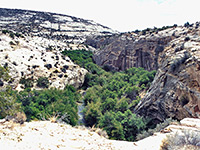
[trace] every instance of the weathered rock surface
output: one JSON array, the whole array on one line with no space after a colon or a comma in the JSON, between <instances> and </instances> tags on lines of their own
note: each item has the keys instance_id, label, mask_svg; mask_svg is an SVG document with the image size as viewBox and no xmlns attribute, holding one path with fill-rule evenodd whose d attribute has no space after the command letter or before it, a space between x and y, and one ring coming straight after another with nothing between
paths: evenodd
<instances>
[{"instance_id":1,"label":"weathered rock surface","mask_svg":"<svg viewBox=\"0 0 200 150\"><path fill-rule=\"evenodd\" d=\"M68 150L75 150L79 149L84 150L160 150L160 146L162 145L162 141L166 138L167 135L171 135L176 133L181 134L182 130L187 130L200 133L200 119L184 118L186 119L182 120L180 125L171 125L164 129L165 132L156 133L152 136L146 138L137 142L131 142L111 140L107 139L101 135L100 129L95 130L87 129L83 127L79 127L75 128L65 124L53 123L49 121L40 121L26 122L22 125L17 124L12 122L5 122L4 120L0 120L0 144L1 150L21 150L28 149L32 150L41 149L46 150L51 149L55 150L59 149Z\"/></svg>"},{"instance_id":2,"label":"weathered rock surface","mask_svg":"<svg viewBox=\"0 0 200 150\"><path fill-rule=\"evenodd\" d=\"M84 81L84 77L87 71L75 64L67 57L62 56L61 52L64 50L79 50L83 49L88 50L96 50L90 46L83 44L87 37L101 35L110 35L118 32L90 20L87 20L66 15L53 13L14 9L8 9L0 8L0 29L1 27L0 36L0 65L8 68L12 79L9 84L15 89L20 90L21 86L19 82L21 78L32 80L34 81L34 89L36 86L36 80L40 77L47 77L50 83L50 87L54 87L63 89L67 83L77 87L81 86ZM6 86L8 83L0 80L0 87ZM1 34L3 30L4 34Z\"/></svg>"},{"instance_id":3,"label":"weathered rock surface","mask_svg":"<svg viewBox=\"0 0 200 150\"><path fill-rule=\"evenodd\" d=\"M94 60L98 65L102 66L106 66L111 69L119 71L129 69L127 68L136 67L142 67L149 71L152 70L157 70L158 68L158 59L159 55L164 49L167 44L177 36L181 33L179 32L178 31L176 36L175 31L180 29L178 28L173 27L166 30L149 34L143 35L132 33L123 33L119 35L105 36L103 37L99 36L93 39L89 38L86 40L86 44L87 44L94 47L98 49L95 54L94 56Z\"/></svg>"},{"instance_id":4,"label":"weathered rock surface","mask_svg":"<svg viewBox=\"0 0 200 150\"><path fill-rule=\"evenodd\" d=\"M47 12L42 12L25 10L13 9L8 9L0 8L0 28L5 29L33 36L37 36L49 39L56 39L65 43L72 43L79 44L85 41L86 37L93 35L109 35L113 33L118 33L118 32L97 23L91 20L87 20L66 15Z\"/></svg>"},{"instance_id":5,"label":"weathered rock surface","mask_svg":"<svg viewBox=\"0 0 200 150\"><path fill-rule=\"evenodd\" d=\"M169 117L171 117L180 120L186 117L200 117L200 54L200 32L199 23L195 23L192 27L183 27L178 29L184 34L179 34L179 36L170 42L165 48L163 52L159 55L158 62L159 69L151 86L144 98L140 102L136 108L135 112L143 116L152 118L154 123L162 121Z\"/></svg>"},{"instance_id":6,"label":"weathered rock surface","mask_svg":"<svg viewBox=\"0 0 200 150\"><path fill-rule=\"evenodd\" d=\"M39 77L47 77L50 83L50 87L53 87L62 89L68 84L73 85L77 87L81 86L84 81L84 77L87 72L86 70L73 63L67 56L63 56L59 50L55 49L47 49L48 45L52 44L54 42L51 40L47 40L44 38L35 37L33 38L29 36L21 37L17 37L11 38L8 34L4 34L0 32L0 66L8 67L12 80L6 84L0 82L1 86L11 85L15 89L20 90L22 85L18 83L22 78L32 80L34 81L34 88L36 88L36 82ZM59 42L54 45L59 46Z\"/></svg>"}]
</instances>

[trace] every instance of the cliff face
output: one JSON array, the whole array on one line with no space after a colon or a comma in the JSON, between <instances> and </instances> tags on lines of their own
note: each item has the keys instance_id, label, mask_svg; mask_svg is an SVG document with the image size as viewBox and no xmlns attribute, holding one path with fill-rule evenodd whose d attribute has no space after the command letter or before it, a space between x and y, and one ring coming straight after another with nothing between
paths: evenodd
<instances>
[{"instance_id":1,"label":"cliff face","mask_svg":"<svg viewBox=\"0 0 200 150\"><path fill-rule=\"evenodd\" d=\"M175 35L176 30L174 28L170 28L170 29L165 30L157 33L156 32L151 34L141 35L133 33L122 33L121 35L117 35L109 37L108 36L104 37L99 37L92 39L88 39L87 38L86 43L98 49L100 49L95 53L94 57L94 61L99 65L102 66L106 66L112 70L116 70L118 71L125 70L132 67L141 67L146 69L147 70L157 70L158 68L158 58L159 54L163 51L166 45L178 35Z\"/></svg>"},{"instance_id":2,"label":"cliff face","mask_svg":"<svg viewBox=\"0 0 200 150\"><path fill-rule=\"evenodd\" d=\"M159 67L155 78L150 88L145 96L141 101L136 108L135 112L143 116L149 117L153 119L154 123L162 121L169 117L177 119L182 119L186 117L200 117L200 39L199 37L200 33L199 22L190 27L186 28L186 27L179 28L179 36L168 44L160 55L158 59L158 63Z\"/></svg>"}]
</instances>

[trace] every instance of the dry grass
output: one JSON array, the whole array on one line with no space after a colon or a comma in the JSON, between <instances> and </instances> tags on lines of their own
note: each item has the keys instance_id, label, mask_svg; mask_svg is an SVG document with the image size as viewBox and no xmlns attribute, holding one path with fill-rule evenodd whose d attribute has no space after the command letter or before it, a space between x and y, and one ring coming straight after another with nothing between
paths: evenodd
<instances>
[{"instance_id":1,"label":"dry grass","mask_svg":"<svg viewBox=\"0 0 200 150\"><path fill-rule=\"evenodd\" d=\"M200 132L198 131L187 130L183 130L179 132L177 132L168 136L162 142L161 146L161 150L200 150Z\"/></svg>"},{"instance_id":2,"label":"dry grass","mask_svg":"<svg viewBox=\"0 0 200 150\"><path fill-rule=\"evenodd\" d=\"M19 112L15 114L14 117L14 122L17 123L23 124L26 120L27 118L24 112Z\"/></svg>"}]
</instances>

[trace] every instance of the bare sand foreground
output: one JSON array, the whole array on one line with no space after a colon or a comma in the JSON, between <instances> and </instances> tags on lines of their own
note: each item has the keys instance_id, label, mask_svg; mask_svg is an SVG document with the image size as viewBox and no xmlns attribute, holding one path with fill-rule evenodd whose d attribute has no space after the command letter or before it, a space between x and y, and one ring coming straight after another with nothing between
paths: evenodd
<instances>
[{"instance_id":1,"label":"bare sand foreground","mask_svg":"<svg viewBox=\"0 0 200 150\"><path fill-rule=\"evenodd\" d=\"M100 136L97 132L93 132L85 128L78 127L76 128L72 127L69 125L56 123L52 123L49 121L34 121L32 122L25 122L23 125L15 124L11 122L0 122L0 149L3 150L159 150L161 142L166 135L171 133L157 133L153 136L147 138L137 142L131 142L111 140L104 138L106 137ZM171 132L175 131L181 128L188 128L188 121L191 128L191 120L187 120L183 121L181 126L169 126ZM200 119L195 120L195 125L192 127L198 130L200 129Z\"/></svg>"}]
</instances>

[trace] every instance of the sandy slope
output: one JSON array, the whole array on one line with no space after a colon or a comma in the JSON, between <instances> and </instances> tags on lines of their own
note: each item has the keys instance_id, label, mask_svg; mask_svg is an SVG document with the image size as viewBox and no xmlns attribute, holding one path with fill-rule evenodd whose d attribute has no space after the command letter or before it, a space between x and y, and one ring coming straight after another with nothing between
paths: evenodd
<instances>
[{"instance_id":1,"label":"sandy slope","mask_svg":"<svg viewBox=\"0 0 200 150\"><path fill-rule=\"evenodd\" d=\"M137 142L131 142L110 140L105 138L106 137L100 136L97 132L93 132L85 128L81 127L74 128L69 125L56 123L52 123L49 121L39 121L27 122L22 125L11 123L13 122L6 122L2 123L0 120L0 149L3 150L79 150L138 150L159 150L161 142L166 135L175 132L184 128L188 128L192 130L200 130L200 119L185 119L181 121L181 125L171 125L165 129L171 133L157 133L154 135Z\"/></svg>"},{"instance_id":2,"label":"sandy slope","mask_svg":"<svg viewBox=\"0 0 200 150\"><path fill-rule=\"evenodd\" d=\"M98 135L97 133L89 131L88 129L82 129L74 128L68 125L53 123L49 121L33 121L35 122L26 123L23 125L16 125L18 124L12 125L8 122L0 126L0 149L3 150L35 150L39 149L44 150L54 150L58 149L69 150L83 149L88 150L94 150L103 149L107 150L116 149L133 149L133 143L129 142L123 142L125 141L118 142L111 140L105 138Z\"/></svg>"}]
</instances>

